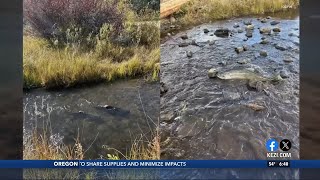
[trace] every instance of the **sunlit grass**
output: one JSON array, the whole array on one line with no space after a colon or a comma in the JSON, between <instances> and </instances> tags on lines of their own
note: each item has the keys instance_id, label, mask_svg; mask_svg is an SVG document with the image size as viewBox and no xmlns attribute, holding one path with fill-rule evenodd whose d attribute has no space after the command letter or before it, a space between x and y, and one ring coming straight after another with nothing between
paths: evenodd
<instances>
[{"instance_id":1,"label":"sunlit grass","mask_svg":"<svg viewBox=\"0 0 320 180\"><path fill-rule=\"evenodd\" d=\"M91 53L79 53L73 50L61 49L57 49L49 46L49 43L42 39L28 36L24 36L24 40L23 44L24 48L23 56L24 80L24 88L37 87L55 88L58 87L70 87L83 84L105 81L106 82L121 78L128 78L147 75L152 79L157 79L159 69L158 64L160 60L160 53L159 48L148 49L142 46L129 47L132 54L125 54L120 62L114 61L113 57L97 58L97 54ZM119 51L116 47L114 51Z\"/></svg>"},{"instance_id":2,"label":"sunlit grass","mask_svg":"<svg viewBox=\"0 0 320 180\"><path fill-rule=\"evenodd\" d=\"M188 25L198 24L202 22L206 22L214 20L223 19L240 16L257 14L261 14L280 11L283 10L297 8L299 5L299 0L208 0L204 1L200 0L193 0L181 7L180 11L175 14L177 18L177 24Z\"/></svg>"}]
</instances>

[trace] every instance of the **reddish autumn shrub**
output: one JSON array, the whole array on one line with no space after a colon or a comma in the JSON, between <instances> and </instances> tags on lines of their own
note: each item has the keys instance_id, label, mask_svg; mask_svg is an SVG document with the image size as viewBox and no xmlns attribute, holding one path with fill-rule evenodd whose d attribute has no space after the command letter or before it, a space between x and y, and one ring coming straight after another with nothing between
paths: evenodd
<instances>
[{"instance_id":1,"label":"reddish autumn shrub","mask_svg":"<svg viewBox=\"0 0 320 180\"><path fill-rule=\"evenodd\" d=\"M121 12L119 5L119 1L115 0L24 0L24 18L31 26L33 30L43 37L52 41L53 42L61 42L75 41L78 43L82 43L86 38L94 36L98 34L101 27L105 24L110 24L113 28L114 32L120 32L123 27L123 23L125 19L125 12Z\"/></svg>"}]
</instances>

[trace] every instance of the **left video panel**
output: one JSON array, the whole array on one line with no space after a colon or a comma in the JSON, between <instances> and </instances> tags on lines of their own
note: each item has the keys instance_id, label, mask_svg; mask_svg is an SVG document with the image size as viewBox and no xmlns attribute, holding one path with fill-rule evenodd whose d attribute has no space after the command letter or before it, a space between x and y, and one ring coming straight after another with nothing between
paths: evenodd
<instances>
[{"instance_id":1,"label":"left video panel","mask_svg":"<svg viewBox=\"0 0 320 180\"><path fill-rule=\"evenodd\" d=\"M114 0L24 0L23 33L24 123L24 159L159 159L159 152L158 146L159 140L157 131L160 99L159 94L159 85L160 51L159 47L160 33L158 17L159 2Z\"/></svg>"}]
</instances>

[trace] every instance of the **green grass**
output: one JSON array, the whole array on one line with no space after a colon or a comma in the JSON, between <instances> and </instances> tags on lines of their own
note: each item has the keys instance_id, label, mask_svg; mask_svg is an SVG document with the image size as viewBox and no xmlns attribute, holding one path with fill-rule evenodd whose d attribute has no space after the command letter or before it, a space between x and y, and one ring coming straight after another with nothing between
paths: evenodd
<instances>
[{"instance_id":1,"label":"green grass","mask_svg":"<svg viewBox=\"0 0 320 180\"><path fill-rule=\"evenodd\" d=\"M185 26L195 25L206 22L234 17L249 15L254 15L275 12L284 10L297 8L299 5L299 0L208 0L204 1L200 0L193 0L181 7L180 11L175 13L174 16L177 20L174 24ZM167 20L163 20L163 24L168 23Z\"/></svg>"},{"instance_id":2,"label":"green grass","mask_svg":"<svg viewBox=\"0 0 320 180\"><path fill-rule=\"evenodd\" d=\"M136 46L128 47L113 46L108 49L109 54L101 57L98 56L96 52L86 53L79 52L65 48L66 49L59 49L51 47L49 43L45 40L37 37L28 36L24 36L23 47L23 68L24 88L42 87L49 88L71 87L79 85L100 82L107 82L122 78L132 78L140 76L147 76L148 79L154 80L158 79L160 55L160 49L157 47ZM116 61L115 56L109 55L111 54L115 54L119 56Z\"/></svg>"}]
</instances>

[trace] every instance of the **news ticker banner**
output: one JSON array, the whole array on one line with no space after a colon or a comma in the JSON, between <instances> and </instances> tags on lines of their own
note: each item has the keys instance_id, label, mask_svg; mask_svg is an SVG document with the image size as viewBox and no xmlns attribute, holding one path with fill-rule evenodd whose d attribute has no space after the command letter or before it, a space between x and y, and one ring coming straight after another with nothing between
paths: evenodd
<instances>
[{"instance_id":1,"label":"news ticker banner","mask_svg":"<svg viewBox=\"0 0 320 180\"><path fill-rule=\"evenodd\" d=\"M174 168L178 169L183 168L197 169L200 168L277 168L275 167L284 168L320 168L320 160L256 160L0 160L0 168L66 168L88 169L97 168L103 168L107 169L118 168L152 168L156 169L161 168L165 168L169 169Z\"/></svg>"}]
</instances>

